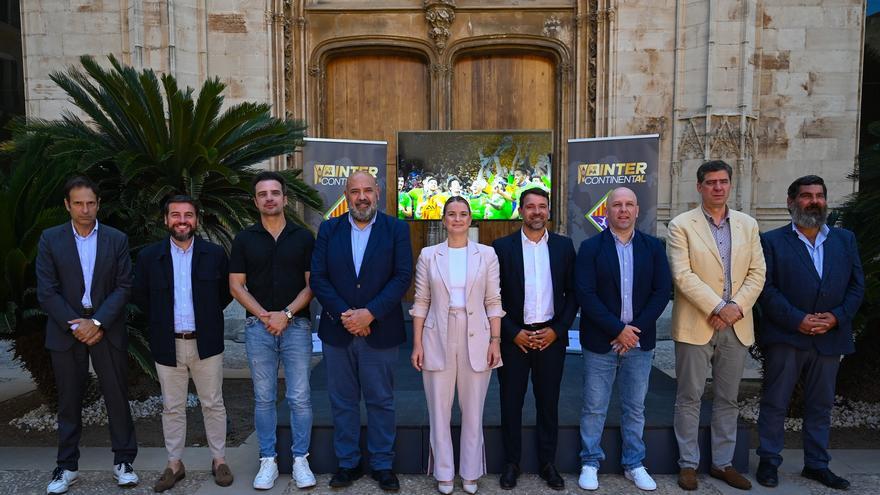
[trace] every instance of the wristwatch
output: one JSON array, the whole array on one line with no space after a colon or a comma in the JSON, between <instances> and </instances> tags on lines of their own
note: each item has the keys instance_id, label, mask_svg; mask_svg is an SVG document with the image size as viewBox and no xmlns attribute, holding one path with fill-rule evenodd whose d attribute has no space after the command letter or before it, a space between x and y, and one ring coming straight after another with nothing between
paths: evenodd
<instances>
[{"instance_id":1,"label":"wristwatch","mask_svg":"<svg viewBox=\"0 0 880 495\"><path fill-rule=\"evenodd\" d=\"M283 310L283 311L287 318L288 322L289 322L293 319L294 315L293 314L289 308L285 307Z\"/></svg>"},{"instance_id":2,"label":"wristwatch","mask_svg":"<svg viewBox=\"0 0 880 495\"><path fill-rule=\"evenodd\" d=\"M92 318L91 320L94 325L99 328L103 327L102 326L102 323L96 319Z\"/></svg>"}]
</instances>

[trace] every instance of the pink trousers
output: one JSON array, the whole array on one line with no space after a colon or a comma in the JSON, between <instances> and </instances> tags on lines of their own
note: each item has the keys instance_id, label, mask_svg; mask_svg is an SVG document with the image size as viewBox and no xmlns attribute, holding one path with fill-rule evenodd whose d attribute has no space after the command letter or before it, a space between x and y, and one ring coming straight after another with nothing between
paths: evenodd
<instances>
[{"instance_id":1,"label":"pink trousers","mask_svg":"<svg viewBox=\"0 0 880 495\"><path fill-rule=\"evenodd\" d=\"M455 469L451 430L450 426L453 401L457 390L461 416L460 455L459 475L466 480L476 480L486 473L486 469L482 422L484 404L492 371L475 372L471 366L468 355L467 318L465 310L452 308L449 312L445 367L443 371L422 371L430 421L430 435L431 455L429 461L429 472L439 481L450 481L454 479Z\"/></svg>"}]
</instances>

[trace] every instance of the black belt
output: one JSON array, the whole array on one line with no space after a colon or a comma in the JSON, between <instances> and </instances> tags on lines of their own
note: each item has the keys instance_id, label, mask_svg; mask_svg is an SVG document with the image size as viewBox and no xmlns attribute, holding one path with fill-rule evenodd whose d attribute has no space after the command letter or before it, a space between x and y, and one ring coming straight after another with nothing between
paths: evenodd
<instances>
[{"instance_id":1,"label":"black belt","mask_svg":"<svg viewBox=\"0 0 880 495\"><path fill-rule=\"evenodd\" d=\"M545 328L550 326L551 322L552 321L547 321L547 322L531 324L525 324L522 329L529 330L537 330Z\"/></svg>"},{"instance_id":2,"label":"black belt","mask_svg":"<svg viewBox=\"0 0 880 495\"><path fill-rule=\"evenodd\" d=\"M95 315L95 311L93 307L84 307L82 313L82 317L85 318L91 318Z\"/></svg>"},{"instance_id":3,"label":"black belt","mask_svg":"<svg viewBox=\"0 0 880 495\"><path fill-rule=\"evenodd\" d=\"M180 333L175 333L175 338L180 339L188 340L193 339L197 338L196 337L197 332L193 331L194 332Z\"/></svg>"}]
</instances>

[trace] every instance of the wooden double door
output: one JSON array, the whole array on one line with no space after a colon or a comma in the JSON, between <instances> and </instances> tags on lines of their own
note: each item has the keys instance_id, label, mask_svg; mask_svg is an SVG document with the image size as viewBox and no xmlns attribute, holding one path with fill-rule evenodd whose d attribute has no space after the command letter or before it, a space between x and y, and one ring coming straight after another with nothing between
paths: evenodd
<instances>
[{"instance_id":1,"label":"wooden double door","mask_svg":"<svg viewBox=\"0 0 880 495\"><path fill-rule=\"evenodd\" d=\"M388 142L388 156L387 212L396 212L396 172L397 132L404 130L552 129L557 132L557 112L556 63L551 57L535 53L495 53L463 54L454 58L447 77L437 78L427 58L411 53L360 53L330 57L324 73L319 131L323 137L334 138L384 140ZM480 242L487 244L517 229L520 222L484 221L479 224ZM425 222L413 222L411 228L414 253L418 253L427 241Z\"/></svg>"}]
</instances>

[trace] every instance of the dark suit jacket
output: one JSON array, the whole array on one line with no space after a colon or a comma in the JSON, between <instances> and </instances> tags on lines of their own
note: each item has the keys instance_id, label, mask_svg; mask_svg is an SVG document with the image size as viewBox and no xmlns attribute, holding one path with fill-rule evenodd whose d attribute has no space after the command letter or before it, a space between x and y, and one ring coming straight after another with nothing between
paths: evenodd
<instances>
[{"instance_id":1,"label":"dark suit jacket","mask_svg":"<svg viewBox=\"0 0 880 495\"><path fill-rule=\"evenodd\" d=\"M575 270L577 300L581 308L580 337L582 348L597 353L608 353L611 349L610 341L616 338L626 325L620 320L621 306L620 268L615 241L609 228L601 233L582 242L578 252ZM652 350L656 345L656 321L668 304L672 288L672 278L664 246L658 239L636 230L632 239L633 255L632 306L632 325L640 330L639 343L642 350Z\"/></svg>"},{"instance_id":2,"label":"dark suit jacket","mask_svg":"<svg viewBox=\"0 0 880 495\"><path fill-rule=\"evenodd\" d=\"M66 223L47 229L42 234L39 242L36 262L37 296L42 309L48 314L45 345L47 349L55 351L68 351L77 340L72 334L67 321L82 317L83 308L81 302L85 287L84 280L71 222ZM91 300L95 313L93 317L101 322L105 337L116 349L127 351L127 338L125 306L129 299L131 287L131 261L128 248L128 240L125 234L102 223L97 231L97 249L91 291Z\"/></svg>"},{"instance_id":3,"label":"dark suit jacket","mask_svg":"<svg viewBox=\"0 0 880 495\"><path fill-rule=\"evenodd\" d=\"M347 214L323 222L320 226L313 253L309 286L322 306L319 335L324 343L339 347L347 346L354 337L344 327L341 321L341 314L349 309L367 308L376 319L370 324L371 332L366 341L373 348L390 348L406 341L401 301L409 287L413 272L413 263L408 224L377 211L377 217L371 231L364 255L359 276L355 273L351 243L351 227Z\"/></svg>"},{"instance_id":4,"label":"dark suit jacket","mask_svg":"<svg viewBox=\"0 0 880 495\"><path fill-rule=\"evenodd\" d=\"M524 277L521 229L511 234L496 240L492 244L499 259L500 271L502 306L506 313L502 320L502 341L511 343L517 334L524 326ZM577 311L574 282L574 274L575 252L572 239L549 231L548 246L553 289L554 315L550 325L563 345L568 346L568 333Z\"/></svg>"},{"instance_id":5,"label":"dark suit jacket","mask_svg":"<svg viewBox=\"0 0 880 495\"><path fill-rule=\"evenodd\" d=\"M762 244L767 267L765 286L759 299L763 316L758 334L759 345L782 343L804 350L814 346L820 354L827 355L849 354L854 352L852 329L852 320L862 301L865 287L864 276L854 234L846 229L831 228L824 243L822 278L818 276L806 247L793 230L790 223L762 235ZM838 326L823 334L816 336L803 335L797 328L807 313L832 312L838 320Z\"/></svg>"},{"instance_id":6,"label":"dark suit jacket","mask_svg":"<svg viewBox=\"0 0 880 495\"><path fill-rule=\"evenodd\" d=\"M139 254L135 267L133 300L148 317L150 333L150 345L153 357L157 363L167 366L176 366L176 348L174 334L174 282L173 265L169 237L145 247ZM200 359L205 359L224 352L224 323L223 310L231 300L228 284L228 259L224 250L215 244L195 236L193 247L191 280L197 346Z\"/></svg>"}]
</instances>

